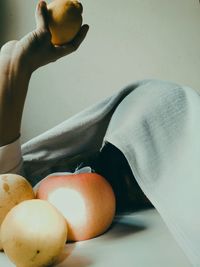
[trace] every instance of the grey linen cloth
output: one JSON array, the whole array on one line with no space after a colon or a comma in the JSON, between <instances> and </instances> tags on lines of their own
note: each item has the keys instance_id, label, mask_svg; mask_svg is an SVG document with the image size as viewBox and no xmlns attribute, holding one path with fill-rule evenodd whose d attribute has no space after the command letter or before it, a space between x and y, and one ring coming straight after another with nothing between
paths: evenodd
<instances>
[{"instance_id":1,"label":"grey linen cloth","mask_svg":"<svg viewBox=\"0 0 200 267\"><path fill-rule=\"evenodd\" d=\"M158 211L174 237L189 259L193 266L200 266L200 211L199 207L200 201L200 96L196 91L186 86L181 86L172 82L156 80L143 80L128 86L102 101L86 109L55 127L36 137L22 145L23 163L23 172L33 185L52 172L59 171L68 171L71 167L79 164L82 158L96 151L101 151L107 142L113 144L124 154L137 181L142 190Z\"/></svg>"}]
</instances>

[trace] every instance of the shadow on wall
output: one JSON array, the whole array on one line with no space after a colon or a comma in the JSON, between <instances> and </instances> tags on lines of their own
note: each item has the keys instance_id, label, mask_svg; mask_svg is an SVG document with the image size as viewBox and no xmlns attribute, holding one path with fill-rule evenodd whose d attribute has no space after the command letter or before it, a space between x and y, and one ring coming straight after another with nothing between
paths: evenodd
<instances>
[{"instance_id":1,"label":"shadow on wall","mask_svg":"<svg viewBox=\"0 0 200 267\"><path fill-rule=\"evenodd\" d=\"M0 0L0 48L4 44L10 40L17 39L18 37L18 33L16 30L16 23L18 19L18 13L15 4L13 4L13 2L6 0Z\"/></svg>"},{"instance_id":2,"label":"shadow on wall","mask_svg":"<svg viewBox=\"0 0 200 267\"><path fill-rule=\"evenodd\" d=\"M7 40L7 32L8 24L6 8L6 1L0 1L0 12L1 10L0 15L0 48Z\"/></svg>"}]
</instances>

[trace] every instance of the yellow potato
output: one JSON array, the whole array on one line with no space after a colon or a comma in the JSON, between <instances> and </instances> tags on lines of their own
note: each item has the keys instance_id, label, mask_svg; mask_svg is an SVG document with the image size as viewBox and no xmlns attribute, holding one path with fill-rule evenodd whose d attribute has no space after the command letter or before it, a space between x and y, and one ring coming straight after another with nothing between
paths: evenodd
<instances>
[{"instance_id":1,"label":"yellow potato","mask_svg":"<svg viewBox=\"0 0 200 267\"><path fill-rule=\"evenodd\" d=\"M70 42L76 35L80 29L80 28L82 24L82 13L83 9L81 3L75 0L55 0L46 6L49 12L49 28L52 35L52 43L56 45L61 45Z\"/></svg>"}]
</instances>

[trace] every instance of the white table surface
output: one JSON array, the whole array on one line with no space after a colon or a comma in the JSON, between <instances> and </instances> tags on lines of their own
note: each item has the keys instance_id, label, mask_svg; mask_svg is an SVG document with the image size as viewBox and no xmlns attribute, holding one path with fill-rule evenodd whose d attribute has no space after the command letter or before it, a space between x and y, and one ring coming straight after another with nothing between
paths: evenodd
<instances>
[{"instance_id":1,"label":"white table surface","mask_svg":"<svg viewBox=\"0 0 200 267\"><path fill-rule=\"evenodd\" d=\"M123 216L118 216L114 221L114 223L110 230L98 237L90 240L67 244L56 267L135 267L189 267L193 266L189 262L181 249L176 242L156 210L153 209L149 210L137 212ZM0 267L13 267L16 266L12 264L3 252L0 255Z\"/></svg>"}]
</instances>

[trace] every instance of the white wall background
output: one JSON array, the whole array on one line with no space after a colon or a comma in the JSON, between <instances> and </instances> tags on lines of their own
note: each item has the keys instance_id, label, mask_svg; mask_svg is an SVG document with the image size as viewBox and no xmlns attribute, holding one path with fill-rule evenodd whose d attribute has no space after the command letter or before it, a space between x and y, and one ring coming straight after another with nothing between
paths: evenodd
<instances>
[{"instance_id":1,"label":"white wall background","mask_svg":"<svg viewBox=\"0 0 200 267\"><path fill-rule=\"evenodd\" d=\"M56 125L79 111L111 94L126 85L139 79L153 78L169 80L190 86L200 91L200 5L198 0L109 0L82 0L84 11L84 22L90 24L90 30L85 41L77 52L54 63L39 69L32 76L25 106L22 124L22 143ZM0 8L1 18L1 43L13 39L18 39L35 27L34 12L37 0L1 0Z\"/></svg>"}]
</instances>

